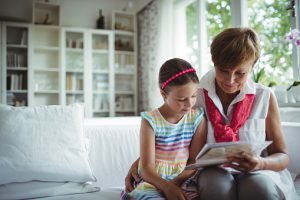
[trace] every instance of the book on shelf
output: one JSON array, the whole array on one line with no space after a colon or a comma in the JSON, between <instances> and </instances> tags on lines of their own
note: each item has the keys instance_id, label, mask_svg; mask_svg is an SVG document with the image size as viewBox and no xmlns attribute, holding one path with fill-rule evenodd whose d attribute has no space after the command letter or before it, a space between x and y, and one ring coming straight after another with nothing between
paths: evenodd
<instances>
[{"instance_id":1,"label":"book on shelf","mask_svg":"<svg viewBox=\"0 0 300 200\"><path fill-rule=\"evenodd\" d=\"M260 155L264 149L272 143L272 141L265 141L247 142L241 141L239 142L229 142L215 143L211 143L205 144L201 151L198 154L196 158L196 162L193 164L186 166L185 169L190 169L203 168L208 166L224 164L224 163L229 162L228 161L227 157L232 156L238 156L243 152L249 153L253 155Z\"/></svg>"},{"instance_id":2,"label":"book on shelf","mask_svg":"<svg viewBox=\"0 0 300 200\"><path fill-rule=\"evenodd\" d=\"M22 33L21 42L20 40L20 45L27 45L27 32L25 29Z\"/></svg>"}]
</instances>

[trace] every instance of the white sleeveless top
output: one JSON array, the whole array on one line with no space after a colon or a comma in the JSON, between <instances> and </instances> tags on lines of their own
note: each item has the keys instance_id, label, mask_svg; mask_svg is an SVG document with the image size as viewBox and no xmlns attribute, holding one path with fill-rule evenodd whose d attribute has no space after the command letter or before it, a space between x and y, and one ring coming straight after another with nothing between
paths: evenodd
<instances>
[{"instance_id":1,"label":"white sleeveless top","mask_svg":"<svg viewBox=\"0 0 300 200\"><path fill-rule=\"evenodd\" d=\"M213 69L206 74L200 81L200 86L197 99L197 106L202 106L207 114L203 89L206 89L210 98L211 98L221 114L225 123L230 124L230 122L233 110L233 105L237 102L241 101L245 96L245 94L255 94L255 98L253 103L252 110L248 119L245 123L239 130L239 137L240 141L265 141L266 137L265 130L265 119L266 119L269 106L269 101L270 95L272 91L271 89L262 85L254 83L249 76L246 83L239 93L231 103L228 108L227 112L225 114L220 100L216 93L215 86L215 70ZM285 196L286 200L295 200L298 198L294 187L293 181L289 172L286 168L283 171L277 172L269 170L261 170L254 172L264 174L270 177L281 190ZM215 143L214 132L211 122L207 118L208 125L207 143Z\"/></svg>"}]
</instances>

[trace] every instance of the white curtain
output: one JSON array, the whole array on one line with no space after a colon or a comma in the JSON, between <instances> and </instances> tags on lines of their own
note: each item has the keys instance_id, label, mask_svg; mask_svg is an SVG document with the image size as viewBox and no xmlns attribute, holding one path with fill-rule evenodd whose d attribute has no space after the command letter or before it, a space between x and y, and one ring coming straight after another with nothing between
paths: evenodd
<instances>
[{"instance_id":1,"label":"white curtain","mask_svg":"<svg viewBox=\"0 0 300 200\"><path fill-rule=\"evenodd\" d=\"M139 46L138 51L138 75L139 111L150 110L160 106L163 101L159 92L158 81L158 77L159 69L164 62L172 57L172 25L173 13L172 15L173 7L173 0L152 0L143 10L138 13L138 42Z\"/></svg>"}]
</instances>

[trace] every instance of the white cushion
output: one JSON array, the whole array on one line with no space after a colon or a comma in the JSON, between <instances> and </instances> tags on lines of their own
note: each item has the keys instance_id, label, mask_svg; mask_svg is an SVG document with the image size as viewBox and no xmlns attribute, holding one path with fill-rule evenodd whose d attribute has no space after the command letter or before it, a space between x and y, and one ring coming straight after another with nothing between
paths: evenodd
<instances>
[{"instance_id":1,"label":"white cushion","mask_svg":"<svg viewBox=\"0 0 300 200\"><path fill-rule=\"evenodd\" d=\"M93 175L89 164L88 153L84 146L83 121L83 106L80 104L74 104L69 106L43 106L18 108L7 106L0 106L0 184L5 184L15 182L25 182L34 180L45 181L55 181L60 182L64 181L79 182L96 181Z\"/></svg>"}]
</instances>

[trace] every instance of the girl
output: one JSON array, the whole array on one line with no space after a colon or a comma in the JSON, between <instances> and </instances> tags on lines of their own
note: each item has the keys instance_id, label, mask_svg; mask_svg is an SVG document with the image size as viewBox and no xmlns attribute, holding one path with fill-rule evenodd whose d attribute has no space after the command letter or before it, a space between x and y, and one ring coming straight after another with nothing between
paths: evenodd
<instances>
[{"instance_id":1,"label":"girl","mask_svg":"<svg viewBox=\"0 0 300 200\"><path fill-rule=\"evenodd\" d=\"M194 68L185 60L174 58L165 62L160 69L159 76L159 82L160 92L164 100L164 104L160 107L151 111L141 113L142 120L140 134L140 157L138 171L142 179L131 193L122 193L122 199L157 199L180 200L190 199L181 187L182 183L193 175L194 171L190 170L184 170L185 166L195 162L195 157L206 141L206 124L203 118L203 112L200 108L193 110L192 108L196 102L196 97L199 81Z\"/></svg>"}]
</instances>

